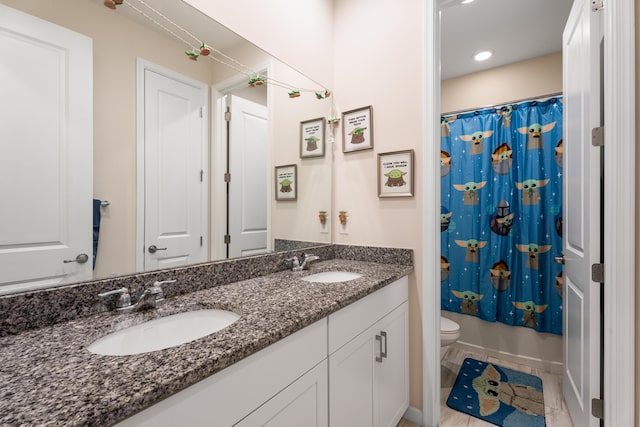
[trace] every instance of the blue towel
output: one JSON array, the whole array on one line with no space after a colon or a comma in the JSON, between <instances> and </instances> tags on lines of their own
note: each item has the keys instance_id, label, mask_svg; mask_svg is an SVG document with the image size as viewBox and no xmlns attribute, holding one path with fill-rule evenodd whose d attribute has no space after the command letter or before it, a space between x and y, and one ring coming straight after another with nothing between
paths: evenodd
<instances>
[{"instance_id":1,"label":"blue towel","mask_svg":"<svg viewBox=\"0 0 640 427\"><path fill-rule=\"evenodd\" d=\"M100 212L101 204L101 200L93 199L93 270L95 267L97 256L98 245L99 235L101 216L101 210Z\"/></svg>"}]
</instances>

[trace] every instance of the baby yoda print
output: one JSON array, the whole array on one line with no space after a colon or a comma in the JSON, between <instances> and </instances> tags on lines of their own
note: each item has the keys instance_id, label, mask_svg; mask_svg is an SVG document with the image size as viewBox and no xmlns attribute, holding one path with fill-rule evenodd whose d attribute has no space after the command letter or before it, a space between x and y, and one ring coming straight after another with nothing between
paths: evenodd
<instances>
[{"instance_id":1,"label":"baby yoda print","mask_svg":"<svg viewBox=\"0 0 640 427\"><path fill-rule=\"evenodd\" d=\"M465 261L475 263L479 263L479 256L478 249L484 248L488 241L478 241L474 239L467 240L454 240L458 246L466 248L466 254Z\"/></svg>"},{"instance_id":2,"label":"baby yoda print","mask_svg":"<svg viewBox=\"0 0 640 427\"><path fill-rule=\"evenodd\" d=\"M384 186L393 187L398 187L406 185L406 183L403 178L407 173L396 169L394 169L383 175L387 176L387 180Z\"/></svg>"},{"instance_id":3,"label":"baby yoda print","mask_svg":"<svg viewBox=\"0 0 640 427\"><path fill-rule=\"evenodd\" d=\"M513 152L511 148L507 143L503 143L496 148L492 154L492 160L491 162L492 168L496 174L503 175L508 174L513 162L512 157Z\"/></svg>"},{"instance_id":4,"label":"baby yoda print","mask_svg":"<svg viewBox=\"0 0 640 427\"><path fill-rule=\"evenodd\" d=\"M527 149L544 149L543 134L548 132L555 127L556 122L553 122L545 125L535 123L526 127L517 128L519 133L528 135L528 140Z\"/></svg>"},{"instance_id":5,"label":"baby yoda print","mask_svg":"<svg viewBox=\"0 0 640 427\"><path fill-rule=\"evenodd\" d=\"M548 179L542 180L538 180L531 179L521 182L516 182L515 184L518 189L522 191L522 201L523 205L538 205L540 201L540 194L538 188L542 187L548 184L550 180Z\"/></svg>"},{"instance_id":6,"label":"baby yoda print","mask_svg":"<svg viewBox=\"0 0 640 427\"><path fill-rule=\"evenodd\" d=\"M527 254L526 268L532 269L539 270L539 254L547 252L552 248L552 245L546 245L540 246L534 243L528 244L516 244L516 248L520 251Z\"/></svg>"},{"instance_id":7,"label":"baby yoda print","mask_svg":"<svg viewBox=\"0 0 640 427\"><path fill-rule=\"evenodd\" d=\"M502 116L503 119L502 123L504 128L506 128L510 127L511 123L511 114L514 108L510 105L508 105L503 107L496 113L500 116Z\"/></svg>"},{"instance_id":8,"label":"baby yoda print","mask_svg":"<svg viewBox=\"0 0 640 427\"><path fill-rule=\"evenodd\" d=\"M450 219L452 215L452 213L447 210L444 206L441 206L441 212L440 216L441 226L441 232L442 232L446 231L449 227L450 223Z\"/></svg>"},{"instance_id":9,"label":"baby yoda print","mask_svg":"<svg viewBox=\"0 0 640 427\"><path fill-rule=\"evenodd\" d=\"M367 127L361 128L362 127L357 127L352 130L352 131L347 134L351 135L351 139L350 143L353 144L359 144L364 142L365 140L365 135L364 131L368 128Z\"/></svg>"},{"instance_id":10,"label":"baby yoda print","mask_svg":"<svg viewBox=\"0 0 640 427\"><path fill-rule=\"evenodd\" d=\"M457 116L458 115L452 115L454 116L442 117L441 118L441 137L446 137L450 136L450 123L452 123L456 120Z\"/></svg>"},{"instance_id":11,"label":"baby yoda print","mask_svg":"<svg viewBox=\"0 0 640 427\"><path fill-rule=\"evenodd\" d=\"M501 403L508 405L523 413L535 416L544 416L544 401L542 392L528 385L509 382L503 382L500 373L492 364L488 364L481 375L472 380L472 386L474 390L478 394L480 415L487 416L496 413L500 408Z\"/></svg>"},{"instance_id":12,"label":"baby yoda print","mask_svg":"<svg viewBox=\"0 0 640 427\"><path fill-rule=\"evenodd\" d=\"M318 149L318 147L317 143L319 140L316 136L312 136L304 139L307 142L306 151L314 151Z\"/></svg>"},{"instance_id":13,"label":"baby yoda print","mask_svg":"<svg viewBox=\"0 0 640 427\"><path fill-rule=\"evenodd\" d=\"M564 140L560 139L555 148L555 161L558 167L561 169L563 168L563 141Z\"/></svg>"},{"instance_id":14,"label":"baby yoda print","mask_svg":"<svg viewBox=\"0 0 640 427\"><path fill-rule=\"evenodd\" d=\"M501 200L498 204L495 209L495 213L491 215L490 220L490 227L491 231L501 236L507 236L510 232L513 225L513 221L515 214L510 211L510 203L506 200Z\"/></svg>"},{"instance_id":15,"label":"baby yoda print","mask_svg":"<svg viewBox=\"0 0 640 427\"><path fill-rule=\"evenodd\" d=\"M291 180L287 179L283 179L280 183L281 187L279 191L284 193L293 191L291 186L293 182Z\"/></svg>"},{"instance_id":16,"label":"baby yoda print","mask_svg":"<svg viewBox=\"0 0 640 427\"><path fill-rule=\"evenodd\" d=\"M482 299L484 295L478 294L471 291L466 291L462 292L454 290L451 291L456 297L461 299L461 312L465 314L477 315L478 309L478 302Z\"/></svg>"},{"instance_id":17,"label":"baby yoda print","mask_svg":"<svg viewBox=\"0 0 640 427\"><path fill-rule=\"evenodd\" d=\"M449 277L450 271L450 264L447 258L443 256L441 256L441 281L445 281Z\"/></svg>"},{"instance_id":18,"label":"baby yoda print","mask_svg":"<svg viewBox=\"0 0 640 427\"><path fill-rule=\"evenodd\" d=\"M472 134L468 135L461 135L460 137L463 141L470 142L471 146L470 155L477 155L482 154L483 150L483 143L484 139L489 138L494 132L490 130L488 131L477 131Z\"/></svg>"},{"instance_id":19,"label":"baby yoda print","mask_svg":"<svg viewBox=\"0 0 640 427\"><path fill-rule=\"evenodd\" d=\"M490 280L494 288L499 291L503 291L507 289L510 285L510 277L511 273L508 266L505 261L501 260L495 263L494 263L491 269L489 269L490 276Z\"/></svg>"},{"instance_id":20,"label":"baby yoda print","mask_svg":"<svg viewBox=\"0 0 640 427\"><path fill-rule=\"evenodd\" d=\"M547 307L547 305L537 305L532 301L520 302L514 301L513 305L518 309L524 310L522 321L523 321L523 326L532 328L537 329L538 324L537 319L537 313L542 313Z\"/></svg>"},{"instance_id":21,"label":"baby yoda print","mask_svg":"<svg viewBox=\"0 0 640 427\"><path fill-rule=\"evenodd\" d=\"M449 174L452 164L452 160L450 155L447 151L441 150L440 164L441 168L441 177L444 177Z\"/></svg>"},{"instance_id":22,"label":"baby yoda print","mask_svg":"<svg viewBox=\"0 0 640 427\"><path fill-rule=\"evenodd\" d=\"M479 196L477 191L484 187L486 185L486 181L475 183L477 182L468 182L465 184L453 184L454 188L459 191L463 191L463 205L477 205L479 201Z\"/></svg>"}]
</instances>

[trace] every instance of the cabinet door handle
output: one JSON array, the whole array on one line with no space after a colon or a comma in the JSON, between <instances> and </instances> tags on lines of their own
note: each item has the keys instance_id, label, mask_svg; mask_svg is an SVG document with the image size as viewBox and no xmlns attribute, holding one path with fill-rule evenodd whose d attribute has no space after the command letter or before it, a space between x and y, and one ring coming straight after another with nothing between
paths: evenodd
<instances>
[{"instance_id":1,"label":"cabinet door handle","mask_svg":"<svg viewBox=\"0 0 640 427\"><path fill-rule=\"evenodd\" d=\"M381 358L387 358L387 334L385 331L381 331L381 337L384 338L384 351L382 351L382 344L381 347Z\"/></svg>"},{"instance_id":2,"label":"cabinet door handle","mask_svg":"<svg viewBox=\"0 0 640 427\"><path fill-rule=\"evenodd\" d=\"M376 355L375 359L376 361L377 362L382 363L383 359L382 343L382 339L381 335L375 335L375 340L379 342L379 346L380 356Z\"/></svg>"}]
</instances>

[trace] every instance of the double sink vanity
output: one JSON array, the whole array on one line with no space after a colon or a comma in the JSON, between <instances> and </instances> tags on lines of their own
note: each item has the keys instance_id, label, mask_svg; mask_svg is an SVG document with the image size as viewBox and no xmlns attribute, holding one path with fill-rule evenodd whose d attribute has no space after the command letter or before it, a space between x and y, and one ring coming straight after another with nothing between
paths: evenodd
<instances>
[{"instance_id":1,"label":"double sink vanity","mask_svg":"<svg viewBox=\"0 0 640 427\"><path fill-rule=\"evenodd\" d=\"M280 426L351 425L355 419L362 425L394 426L408 407L408 276L413 270L411 250L329 245L308 250L321 256L304 271L284 270L283 263L293 251L212 263L0 298L0 360L0 425L66 425L172 426L179 425L243 426L266 425ZM97 294L124 287L136 292L152 283L169 279L177 282L163 285L165 304L146 310L118 313L107 297L107 308ZM46 310L45 320L31 311L46 300L59 308L56 312Z\"/></svg>"}]
</instances>

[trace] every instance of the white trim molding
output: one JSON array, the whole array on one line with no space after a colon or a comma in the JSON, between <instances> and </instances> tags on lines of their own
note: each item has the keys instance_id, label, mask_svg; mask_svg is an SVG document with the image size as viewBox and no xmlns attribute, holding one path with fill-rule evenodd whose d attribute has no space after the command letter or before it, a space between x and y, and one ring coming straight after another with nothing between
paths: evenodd
<instances>
[{"instance_id":1,"label":"white trim molding","mask_svg":"<svg viewBox=\"0 0 640 427\"><path fill-rule=\"evenodd\" d=\"M423 248L422 262L423 268L422 293L422 361L423 371L422 388L423 394L422 425L426 427L435 427L439 425L440 415L440 263L440 244L433 244L440 241L433 236L439 236L440 196L440 36L440 7L437 1L425 2L425 19L424 32L425 48L423 52L425 76L423 97L425 122L423 132L424 137L423 146L423 234L422 238Z\"/></svg>"},{"instance_id":2,"label":"white trim molding","mask_svg":"<svg viewBox=\"0 0 640 427\"><path fill-rule=\"evenodd\" d=\"M604 408L606 426L634 426L635 382L635 314L636 308L634 284L635 278L635 146L636 142L635 127L635 24L634 0L607 0L604 9L604 121L605 125L604 188L604 251L605 255L604 316Z\"/></svg>"}]
</instances>

